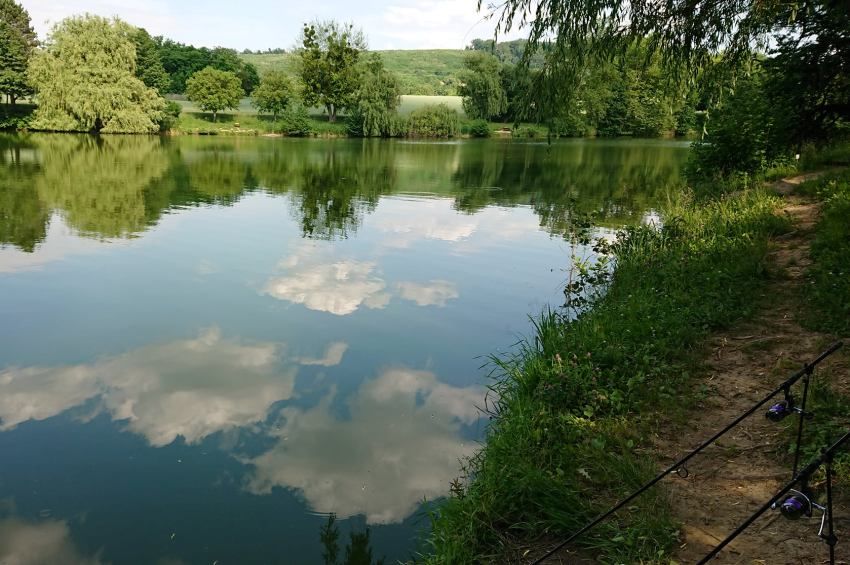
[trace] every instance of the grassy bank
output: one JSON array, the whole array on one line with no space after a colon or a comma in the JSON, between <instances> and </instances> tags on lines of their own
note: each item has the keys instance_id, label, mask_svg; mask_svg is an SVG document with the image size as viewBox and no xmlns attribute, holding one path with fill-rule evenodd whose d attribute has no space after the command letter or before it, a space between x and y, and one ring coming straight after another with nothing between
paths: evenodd
<instances>
[{"instance_id":1,"label":"grassy bank","mask_svg":"<svg viewBox=\"0 0 850 565\"><path fill-rule=\"evenodd\" d=\"M777 201L761 192L750 191L700 202L682 201L667 207L663 230L645 226L626 229L608 250L618 267L591 308L571 322L560 312L549 312L538 321L536 334L511 358L498 360L499 375L492 385L498 399L484 447L467 466L465 479L454 487L454 495L435 513L428 560L433 563L459 563L502 559L517 545L572 532L657 473L658 463L645 451L650 433L662 415L686 408L691 400L688 373L693 369L691 352L708 333L752 314L766 276L764 262L770 237L788 229L787 220L776 215ZM664 559L675 540L676 526L671 519L662 490L645 494L631 506L581 540L580 545L608 560L631 563Z\"/></svg>"},{"instance_id":2,"label":"grassy bank","mask_svg":"<svg viewBox=\"0 0 850 565\"><path fill-rule=\"evenodd\" d=\"M817 330L841 336L850 336L850 220L850 172L845 172L805 185L803 190L823 201L822 216L817 226L811 250L812 265L809 270L805 297L809 307L808 324Z\"/></svg>"},{"instance_id":3,"label":"grassy bank","mask_svg":"<svg viewBox=\"0 0 850 565\"><path fill-rule=\"evenodd\" d=\"M850 338L850 220L850 172L846 170L800 186L802 192L823 201L821 217L815 229L815 237L811 247L812 263L807 272L801 303L804 309L801 318L808 328L838 337ZM846 375L825 369L816 378L809 409L817 416L806 428L807 440L804 451L804 458L812 458L845 431L850 420L850 395L848 395ZM828 165L842 164L850 158L850 144L826 151L822 159ZM837 480L844 485L850 484L850 454L843 452L836 457Z\"/></svg>"}]
</instances>

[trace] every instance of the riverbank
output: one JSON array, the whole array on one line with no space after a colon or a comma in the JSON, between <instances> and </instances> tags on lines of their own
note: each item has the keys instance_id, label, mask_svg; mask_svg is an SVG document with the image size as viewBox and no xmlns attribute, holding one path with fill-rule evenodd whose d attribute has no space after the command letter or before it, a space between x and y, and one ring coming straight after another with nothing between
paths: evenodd
<instances>
[{"instance_id":1,"label":"riverbank","mask_svg":"<svg viewBox=\"0 0 850 565\"><path fill-rule=\"evenodd\" d=\"M492 387L498 398L485 445L464 470L464 477L453 488L454 496L433 515L434 528L429 540L432 563L487 561L528 561L560 536L574 531L653 476L659 468L658 430L687 422L699 413L708 393L705 356L706 338L752 319L772 298L766 289L785 273L772 264L773 241L795 230L778 197L761 188L716 195L699 201L689 198L668 205L662 230L644 227L625 230L609 251L618 268L604 286L605 293L583 314L572 322L556 311L541 317L536 333L513 358L498 360L499 374ZM667 561L682 541L681 518L665 490L655 489L580 541L573 550L585 551L614 562ZM831 289L844 282L834 265L850 263L850 250L845 249L815 261L810 273L828 272L827 281L803 287ZM842 238L837 219L817 228L824 238ZM850 304L850 291L833 299L844 305ZM834 207L844 211L845 197L837 196ZM813 433L827 437L830 431L819 426Z\"/></svg>"}]
</instances>

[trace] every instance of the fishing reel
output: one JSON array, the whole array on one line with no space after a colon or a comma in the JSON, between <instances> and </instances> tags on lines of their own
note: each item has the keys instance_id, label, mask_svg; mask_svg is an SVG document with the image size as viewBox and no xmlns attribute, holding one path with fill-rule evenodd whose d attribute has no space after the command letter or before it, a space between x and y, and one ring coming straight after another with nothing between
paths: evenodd
<instances>
[{"instance_id":1,"label":"fishing reel","mask_svg":"<svg viewBox=\"0 0 850 565\"><path fill-rule=\"evenodd\" d=\"M792 490L789 491L789 495L784 498L781 503L775 503L771 506L774 510L778 508L782 516L789 520L796 521L803 517L812 518L815 510L821 513L820 527L817 536L827 541L827 537L823 534L826 521L827 512L827 508L813 501L811 496L802 491Z\"/></svg>"},{"instance_id":2,"label":"fishing reel","mask_svg":"<svg viewBox=\"0 0 850 565\"><path fill-rule=\"evenodd\" d=\"M799 413L802 414L802 410L793 406L793 404L787 400L783 400L771 406L767 411L765 415L767 419L773 422L780 422L789 416L795 413Z\"/></svg>"},{"instance_id":3,"label":"fishing reel","mask_svg":"<svg viewBox=\"0 0 850 565\"><path fill-rule=\"evenodd\" d=\"M800 407L795 406L794 398L787 390L785 394L785 399L770 406L765 415L767 419L775 423L780 422L789 416L796 413L807 419L811 419L813 414L805 411Z\"/></svg>"}]
</instances>

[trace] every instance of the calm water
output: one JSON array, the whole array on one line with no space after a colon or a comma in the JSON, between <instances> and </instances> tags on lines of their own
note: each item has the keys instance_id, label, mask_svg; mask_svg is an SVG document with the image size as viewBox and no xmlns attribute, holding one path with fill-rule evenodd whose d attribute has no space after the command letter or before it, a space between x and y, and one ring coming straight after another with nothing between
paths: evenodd
<instances>
[{"instance_id":1,"label":"calm water","mask_svg":"<svg viewBox=\"0 0 850 565\"><path fill-rule=\"evenodd\" d=\"M420 504L443 497L462 457L471 453L484 428L479 416L487 380L481 356L507 349L530 328L527 315L561 303L571 245L562 237L575 214L594 212L600 231L646 218L678 174L686 146L667 142L578 142L557 144L506 142L413 143L380 141L113 137L65 136L0 137L0 562L117 563L323 563L320 532L335 512L340 557L371 547L373 558L403 559L415 552L417 532L427 526Z\"/></svg>"}]
</instances>

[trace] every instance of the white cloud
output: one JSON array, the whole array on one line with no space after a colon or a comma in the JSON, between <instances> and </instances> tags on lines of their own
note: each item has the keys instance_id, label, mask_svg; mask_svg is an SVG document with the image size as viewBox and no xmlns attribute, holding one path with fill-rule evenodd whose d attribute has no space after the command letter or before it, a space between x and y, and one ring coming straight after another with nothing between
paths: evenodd
<instances>
[{"instance_id":1,"label":"white cloud","mask_svg":"<svg viewBox=\"0 0 850 565\"><path fill-rule=\"evenodd\" d=\"M136 26L146 28L152 35L169 34L179 30L177 19L172 14L168 3L161 0L148 0L144 2L131 3L121 0L76 0L72 1L52 0L22 0L22 4L30 13L33 26L41 38L45 38L51 27L67 17L87 13L108 17L118 16L122 19Z\"/></svg>"},{"instance_id":2,"label":"white cloud","mask_svg":"<svg viewBox=\"0 0 850 565\"><path fill-rule=\"evenodd\" d=\"M314 512L336 512L341 518L365 513L368 522L382 524L400 522L415 511L424 497L431 499L447 495L450 481L458 475L459 460L472 453L475 446L459 437L460 425L474 423L480 417L476 405L484 395L480 389L455 387L440 382L432 373L402 369L387 370L374 380L365 382L348 402L350 419L338 419L330 408L334 395L333 391L314 408L307 410L290 407L281 412L285 423L277 433L279 441L271 450L249 461L255 467L246 488L257 494L269 493L276 486L301 490Z\"/></svg>"},{"instance_id":3,"label":"white cloud","mask_svg":"<svg viewBox=\"0 0 850 565\"><path fill-rule=\"evenodd\" d=\"M420 306L435 306L444 307L448 301L459 297L459 293L455 284L444 280L434 280L426 284L420 284L412 282L402 282L397 284L400 296L404 299L413 301Z\"/></svg>"},{"instance_id":4,"label":"white cloud","mask_svg":"<svg viewBox=\"0 0 850 565\"><path fill-rule=\"evenodd\" d=\"M351 314L363 306L375 309L383 308L388 304L390 296L385 292L386 282L372 273L376 267L376 263L344 260L324 264L300 265L299 258L295 257L283 263L294 266L286 276L272 278L266 286L265 292L276 298L298 304L302 304L309 309L326 312L340 316Z\"/></svg>"},{"instance_id":5,"label":"white cloud","mask_svg":"<svg viewBox=\"0 0 850 565\"><path fill-rule=\"evenodd\" d=\"M420 0L396 1L385 7L377 25L369 26L377 28L375 33L385 41L397 43L406 48L462 48L478 37L491 39L494 34L495 22L488 18L489 13L486 8L478 13L477 0L438 0L434 1Z\"/></svg>"},{"instance_id":6,"label":"white cloud","mask_svg":"<svg viewBox=\"0 0 850 565\"><path fill-rule=\"evenodd\" d=\"M95 565L102 562L96 557L84 557L72 543L69 526L63 521L49 520L37 523L29 523L15 518L0 520L0 562L4 565L43 565L51 563L61 563L67 565Z\"/></svg>"},{"instance_id":7,"label":"white cloud","mask_svg":"<svg viewBox=\"0 0 850 565\"><path fill-rule=\"evenodd\" d=\"M301 365L314 365L328 367L335 366L340 364L344 355L348 348L348 344L341 342L336 342L329 345L326 349L323 358L318 358L302 357L297 360Z\"/></svg>"},{"instance_id":8,"label":"white cloud","mask_svg":"<svg viewBox=\"0 0 850 565\"><path fill-rule=\"evenodd\" d=\"M87 365L52 368L9 368L0 373L0 430L8 430L27 420L43 420L97 397L99 408L109 413L113 419L125 421L128 429L143 436L154 446L168 445L180 435L189 443L194 443L216 432L248 425L263 420L272 404L292 396L296 368L281 369L280 345L272 343L243 344L236 340L223 338L217 327L202 332L198 338L148 346Z\"/></svg>"}]
</instances>

